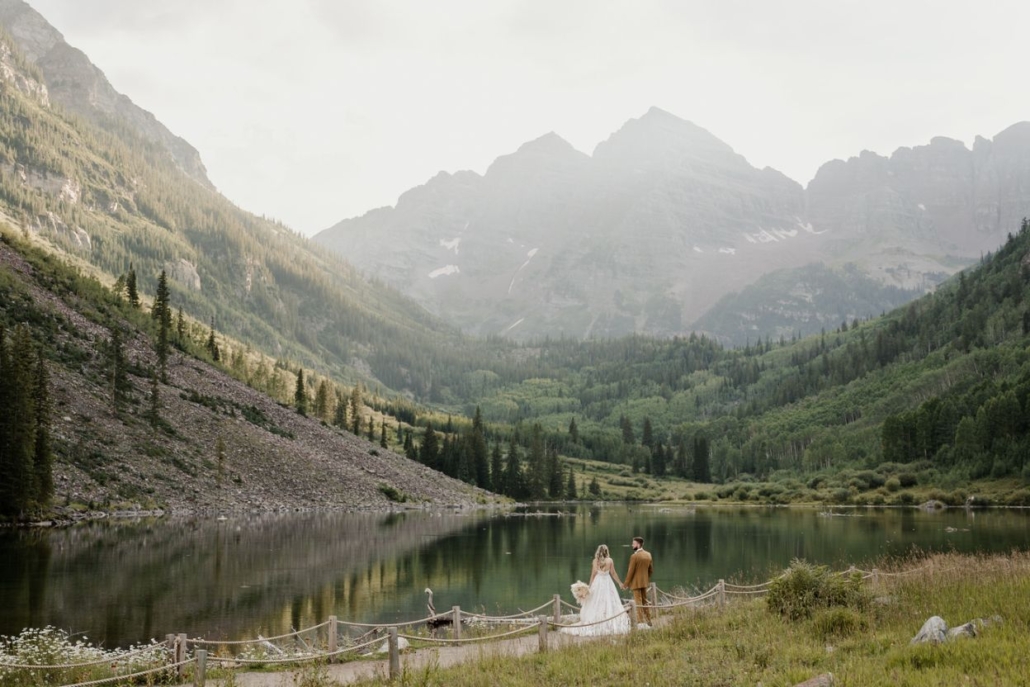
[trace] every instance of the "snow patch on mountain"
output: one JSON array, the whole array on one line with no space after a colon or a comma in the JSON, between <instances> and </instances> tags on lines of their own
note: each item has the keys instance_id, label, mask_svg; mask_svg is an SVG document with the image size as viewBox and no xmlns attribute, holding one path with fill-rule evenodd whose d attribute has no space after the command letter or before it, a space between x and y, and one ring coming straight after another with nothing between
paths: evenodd
<instances>
[{"instance_id":1,"label":"snow patch on mountain","mask_svg":"<svg viewBox=\"0 0 1030 687\"><path fill-rule=\"evenodd\" d=\"M428 275L430 279L434 279L440 276L447 276L460 273L460 268L456 265L450 264L432 271Z\"/></svg>"},{"instance_id":2,"label":"snow patch on mountain","mask_svg":"<svg viewBox=\"0 0 1030 687\"><path fill-rule=\"evenodd\" d=\"M457 237L450 240L440 239L438 244L446 250L453 250L456 256L459 254L459 246L461 241L461 237Z\"/></svg>"},{"instance_id":3,"label":"snow patch on mountain","mask_svg":"<svg viewBox=\"0 0 1030 687\"><path fill-rule=\"evenodd\" d=\"M514 275L513 275L508 288L507 293L510 294L514 285L516 279L519 273L527 266L528 266L532 259L538 252L540 248L534 248L527 252L527 260L516 270Z\"/></svg>"},{"instance_id":4,"label":"snow patch on mountain","mask_svg":"<svg viewBox=\"0 0 1030 687\"><path fill-rule=\"evenodd\" d=\"M737 249L729 247L723 247L718 249L718 252L722 254L735 255Z\"/></svg>"},{"instance_id":5,"label":"snow patch on mountain","mask_svg":"<svg viewBox=\"0 0 1030 687\"><path fill-rule=\"evenodd\" d=\"M502 333L506 333L510 331L522 323L525 319L524 317L518 320L506 328Z\"/></svg>"}]
</instances>

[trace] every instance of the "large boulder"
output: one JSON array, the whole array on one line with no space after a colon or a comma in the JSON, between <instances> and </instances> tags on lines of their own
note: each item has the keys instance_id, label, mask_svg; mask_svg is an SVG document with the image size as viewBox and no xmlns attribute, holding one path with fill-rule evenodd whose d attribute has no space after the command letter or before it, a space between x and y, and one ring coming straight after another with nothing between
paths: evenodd
<instances>
[{"instance_id":1,"label":"large boulder","mask_svg":"<svg viewBox=\"0 0 1030 687\"><path fill-rule=\"evenodd\" d=\"M946 622L939 616L931 616L925 623L910 643L915 644L929 643L930 644L939 644L945 642L947 638L948 627Z\"/></svg>"}]
</instances>

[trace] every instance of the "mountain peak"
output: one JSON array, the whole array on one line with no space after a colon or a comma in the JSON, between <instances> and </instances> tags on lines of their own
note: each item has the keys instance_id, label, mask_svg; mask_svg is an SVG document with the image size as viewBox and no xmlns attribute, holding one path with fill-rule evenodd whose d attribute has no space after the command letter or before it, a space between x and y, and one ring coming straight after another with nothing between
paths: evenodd
<instances>
[{"instance_id":1,"label":"mountain peak","mask_svg":"<svg viewBox=\"0 0 1030 687\"><path fill-rule=\"evenodd\" d=\"M579 155L580 153L567 141L553 131L551 131L537 138L525 143L518 148L515 154L535 153L552 154L566 154L570 152Z\"/></svg>"},{"instance_id":2,"label":"mountain peak","mask_svg":"<svg viewBox=\"0 0 1030 687\"><path fill-rule=\"evenodd\" d=\"M736 155L731 147L705 129L653 105L642 117L629 120L617 131L595 148L594 157L602 161L634 167L654 167L656 161L663 161L663 165L677 159L688 158L710 159Z\"/></svg>"}]
</instances>

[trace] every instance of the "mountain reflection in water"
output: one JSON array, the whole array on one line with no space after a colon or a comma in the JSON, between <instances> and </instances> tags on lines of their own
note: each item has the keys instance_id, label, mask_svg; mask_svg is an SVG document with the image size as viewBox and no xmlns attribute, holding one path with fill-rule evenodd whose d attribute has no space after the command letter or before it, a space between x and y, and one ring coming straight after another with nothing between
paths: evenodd
<instances>
[{"instance_id":1,"label":"mountain reflection in water","mask_svg":"<svg viewBox=\"0 0 1030 687\"><path fill-rule=\"evenodd\" d=\"M810 509L566 505L544 509L550 516L472 511L410 512L386 514L317 513L237 516L226 519L166 519L147 521L105 521L59 530L7 530L0 532L0 634L18 633L22 628L54 625L110 646L123 646L178 631L202 637L232 639L277 634L317 624L334 614L345 620L383 623L425 616L425 587L432 587L439 611L455 605L491 614L539 606L557 592L570 602L569 584L589 577L591 556L598 543L609 544L621 575L625 571L631 537L641 535L655 558L655 582L662 588L706 588L719 578L765 579L797 557L841 567L913 550L1000 551L1030 546L1030 514L1023 511L976 511L858 510L855 517L826 517Z\"/></svg>"}]
</instances>

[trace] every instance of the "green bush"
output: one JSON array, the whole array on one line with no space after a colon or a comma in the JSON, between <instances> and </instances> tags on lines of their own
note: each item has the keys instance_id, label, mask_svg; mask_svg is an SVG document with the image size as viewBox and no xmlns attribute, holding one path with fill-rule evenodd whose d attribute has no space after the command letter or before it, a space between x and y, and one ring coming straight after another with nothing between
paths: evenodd
<instances>
[{"instance_id":1,"label":"green bush","mask_svg":"<svg viewBox=\"0 0 1030 687\"><path fill-rule=\"evenodd\" d=\"M892 477L885 481L885 486L888 491L892 493L897 492L901 487L901 483L898 477Z\"/></svg>"},{"instance_id":2,"label":"green bush","mask_svg":"<svg viewBox=\"0 0 1030 687\"><path fill-rule=\"evenodd\" d=\"M851 492L845 488L837 488L832 491L828 500L829 501L836 504L845 504L850 502L851 498Z\"/></svg>"},{"instance_id":3,"label":"green bush","mask_svg":"<svg viewBox=\"0 0 1030 687\"><path fill-rule=\"evenodd\" d=\"M918 479L916 475L910 472L903 473L900 473L897 477L902 488L909 488L914 486L918 483Z\"/></svg>"},{"instance_id":4,"label":"green bush","mask_svg":"<svg viewBox=\"0 0 1030 687\"><path fill-rule=\"evenodd\" d=\"M870 602L870 595L863 585L860 573L838 574L830 571L827 567L813 565L801 560L794 560L786 571L771 583L766 600L768 610L791 621L811 617L816 610L839 607L861 610L867 609Z\"/></svg>"},{"instance_id":5,"label":"green bush","mask_svg":"<svg viewBox=\"0 0 1030 687\"><path fill-rule=\"evenodd\" d=\"M867 630L869 625L868 621L865 616L848 607L835 607L820 611L814 614L812 624L816 636L825 641L850 637L858 632Z\"/></svg>"},{"instance_id":6,"label":"green bush","mask_svg":"<svg viewBox=\"0 0 1030 687\"><path fill-rule=\"evenodd\" d=\"M408 499L407 495L390 485L384 484L380 484L378 488L383 495L391 501L399 503L405 503Z\"/></svg>"},{"instance_id":7,"label":"green bush","mask_svg":"<svg viewBox=\"0 0 1030 687\"><path fill-rule=\"evenodd\" d=\"M910 492L904 491L896 495L892 503L895 505L910 505L914 504L916 500L914 495Z\"/></svg>"}]
</instances>

